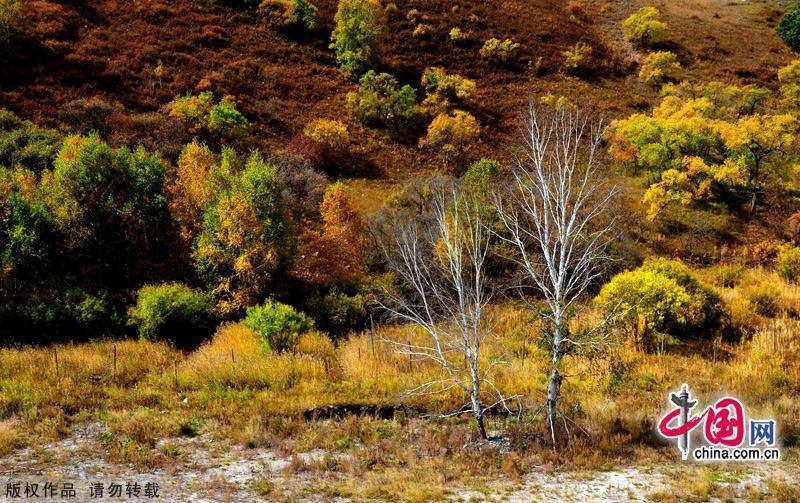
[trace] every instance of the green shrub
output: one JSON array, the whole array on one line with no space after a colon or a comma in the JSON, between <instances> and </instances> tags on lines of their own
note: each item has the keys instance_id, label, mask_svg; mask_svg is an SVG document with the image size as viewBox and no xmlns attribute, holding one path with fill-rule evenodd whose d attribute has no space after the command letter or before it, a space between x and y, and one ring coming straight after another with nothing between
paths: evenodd
<instances>
[{"instance_id":1,"label":"green shrub","mask_svg":"<svg viewBox=\"0 0 800 503\"><path fill-rule=\"evenodd\" d=\"M416 115L417 111L414 89L408 84L400 87L395 77L386 73L378 74L371 70L361 77L359 91L348 94L347 99L348 105L359 120L368 125L388 125L393 122L400 122L410 119Z\"/></svg>"},{"instance_id":2,"label":"green shrub","mask_svg":"<svg viewBox=\"0 0 800 503\"><path fill-rule=\"evenodd\" d=\"M594 302L610 312L615 311L623 314L627 323L632 327L634 340L647 350L654 350L654 336L668 332L667 327L672 323L684 323L689 315L690 296L675 280L657 272L641 269L617 274L602 288Z\"/></svg>"},{"instance_id":3,"label":"green shrub","mask_svg":"<svg viewBox=\"0 0 800 503\"><path fill-rule=\"evenodd\" d=\"M480 55L493 61L498 62L507 62L515 51L520 47L520 43L513 42L513 40L509 39L500 40L496 38L491 38L486 41L480 50Z\"/></svg>"},{"instance_id":4,"label":"green shrub","mask_svg":"<svg viewBox=\"0 0 800 503\"><path fill-rule=\"evenodd\" d=\"M676 260L657 259L647 261L638 269L617 274L601 290L595 301L601 306L626 314L627 320L632 324L635 334L645 348L653 349L653 336L657 335L662 341L665 336L685 336L721 328L723 319L722 301L717 294L694 277L686 265Z\"/></svg>"},{"instance_id":5,"label":"green shrub","mask_svg":"<svg viewBox=\"0 0 800 503\"><path fill-rule=\"evenodd\" d=\"M768 282L764 281L755 285L751 285L744 290L744 294L747 301L752 307L753 311L759 315L767 317L772 317L776 316L780 308L780 301L781 297L780 290L775 286Z\"/></svg>"},{"instance_id":6,"label":"green shrub","mask_svg":"<svg viewBox=\"0 0 800 503\"><path fill-rule=\"evenodd\" d=\"M421 81L422 86L425 88L427 95L423 103L432 108L438 112L442 112L450 109L453 105L465 102L471 98L476 92L476 85L474 81L456 74L448 74L443 68L427 68L423 74Z\"/></svg>"},{"instance_id":7,"label":"green shrub","mask_svg":"<svg viewBox=\"0 0 800 503\"><path fill-rule=\"evenodd\" d=\"M123 281L151 267L151 254L165 246L168 237L164 231L170 223L169 207L163 190L168 169L160 155L148 152L140 147L133 151L127 148L114 149L96 135L86 137L75 135L66 138L54 162L54 169L43 172L39 184L39 194L52 217L54 225L62 235L70 254L81 259L85 265L92 265L77 273L84 279L107 281L109 277Z\"/></svg>"},{"instance_id":8,"label":"green shrub","mask_svg":"<svg viewBox=\"0 0 800 503\"><path fill-rule=\"evenodd\" d=\"M648 6L649 7L643 7L623 21L622 25L624 38L639 46L649 46L658 43L663 40L667 25L659 19L660 13L656 8Z\"/></svg>"},{"instance_id":9,"label":"green shrub","mask_svg":"<svg viewBox=\"0 0 800 503\"><path fill-rule=\"evenodd\" d=\"M314 328L313 321L303 313L297 311L291 306L267 299L263 304L247 308L247 315L243 323L259 335L263 340L266 347L275 351L293 350L296 346L300 335Z\"/></svg>"},{"instance_id":10,"label":"green shrub","mask_svg":"<svg viewBox=\"0 0 800 503\"><path fill-rule=\"evenodd\" d=\"M784 247L779 253L776 260L776 270L780 277L791 283L800 284L800 247Z\"/></svg>"},{"instance_id":11,"label":"green shrub","mask_svg":"<svg viewBox=\"0 0 800 503\"><path fill-rule=\"evenodd\" d=\"M6 302L10 301L10 293L15 290L26 290L26 286L37 278L52 260L53 223L51 214L43 204L29 196L36 190L34 173L21 167L11 169L0 166L0 295Z\"/></svg>"},{"instance_id":12,"label":"green shrub","mask_svg":"<svg viewBox=\"0 0 800 503\"><path fill-rule=\"evenodd\" d=\"M359 72L377 60L381 44L386 30L387 16L379 0L340 0L334 20L336 25L332 34L330 48L335 50L337 60L344 71L353 74Z\"/></svg>"},{"instance_id":13,"label":"green shrub","mask_svg":"<svg viewBox=\"0 0 800 503\"><path fill-rule=\"evenodd\" d=\"M800 50L800 3L794 2L790 6L779 21L776 27L776 32L781 39L796 51Z\"/></svg>"},{"instance_id":14,"label":"green shrub","mask_svg":"<svg viewBox=\"0 0 800 503\"><path fill-rule=\"evenodd\" d=\"M239 135L247 128L248 122L246 118L237 110L235 104L230 97L226 96L216 105L211 108L208 114L207 123L208 130L213 134L229 137Z\"/></svg>"},{"instance_id":15,"label":"green shrub","mask_svg":"<svg viewBox=\"0 0 800 503\"><path fill-rule=\"evenodd\" d=\"M172 101L170 108L170 115L181 122L193 133L207 132L213 135L224 136L234 136L243 132L248 126L247 120L237 109L231 97L223 97L218 103L214 104L214 94L210 91L204 91L197 95L189 94L178 96Z\"/></svg>"},{"instance_id":16,"label":"green shrub","mask_svg":"<svg viewBox=\"0 0 800 503\"><path fill-rule=\"evenodd\" d=\"M23 4L21 0L0 0L0 47L7 47L11 42L18 32L22 23L23 13Z\"/></svg>"},{"instance_id":17,"label":"green shrub","mask_svg":"<svg viewBox=\"0 0 800 503\"><path fill-rule=\"evenodd\" d=\"M27 339L65 335L75 338L104 335L113 332L124 323L124 311L120 301L124 290L140 283L145 271L150 275L154 264L160 263L170 238L170 213L164 193L164 182L167 169L161 158L144 150L114 149L95 135L87 137L69 136L64 141L50 167L50 154L31 157L41 161L38 172L18 166L12 169L0 167L0 299L0 331L21 334ZM108 292L98 291L97 285L109 285L109 279L115 291ZM14 122L8 116L0 117L1 127L7 127ZM16 156L20 151L12 149L11 157Z\"/></svg>"},{"instance_id":18,"label":"green shrub","mask_svg":"<svg viewBox=\"0 0 800 503\"><path fill-rule=\"evenodd\" d=\"M270 286L275 274L285 266L293 251L292 229L289 224L283 197L284 185L278 177L276 168L264 161L260 154L253 152L246 160L243 167L231 181L231 185L205 209L201 230L195 239L192 256L198 273L216 302L215 311L222 316L232 316L240 313L263 297L264 291ZM229 162L238 163L238 159L232 158Z\"/></svg>"},{"instance_id":19,"label":"green shrub","mask_svg":"<svg viewBox=\"0 0 800 503\"><path fill-rule=\"evenodd\" d=\"M193 131L199 130L205 126L209 112L213 106L214 96L211 91L205 91L196 96L189 93L175 97L170 106L170 115L180 121L188 128Z\"/></svg>"},{"instance_id":20,"label":"green shrub","mask_svg":"<svg viewBox=\"0 0 800 503\"><path fill-rule=\"evenodd\" d=\"M639 74L639 80L645 83L658 85L668 81L675 81L679 80L682 74L682 69L680 64L677 60L677 56L673 53L668 51L658 51L648 54L645 58L642 64Z\"/></svg>"},{"instance_id":21,"label":"green shrub","mask_svg":"<svg viewBox=\"0 0 800 503\"><path fill-rule=\"evenodd\" d=\"M466 36L462 30L458 27L453 27L449 32L449 36L450 40L456 43L460 42L465 40Z\"/></svg>"},{"instance_id":22,"label":"green shrub","mask_svg":"<svg viewBox=\"0 0 800 503\"><path fill-rule=\"evenodd\" d=\"M731 264L721 264L716 267L714 271L713 280L714 284L720 287L731 288L738 286L746 276L746 272L745 268L739 265Z\"/></svg>"},{"instance_id":23,"label":"green shrub","mask_svg":"<svg viewBox=\"0 0 800 503\"><path fill-rule=\"evenodd\" d=\"M19 165L38 173L47 168L51 168L54 160L61 145L61 137L56 131L40 128L29 121L23 120L7 110L0 109L0 166L12 167Z\"/></svg>"},{"instance_id":24,"label":"green shrub","mask_svg":"<svg viewBox=\"0 0 800 503\"><path fill-rule=\"evenodd\" d=\"M316 6L306 0L264 0L261 4L259 8L264 14L272 25L282 28L300 31L314 31L318 25L318 10Z\"/></svg>"},{"instance_id":25,"label":"green shrub","mask_svg":"<svg viewBox=\"0 0 800 503\"><path fill-rule=\"evenodd\" d=\"M309 312L313 315L317 325L320 329L335 335L343 335L347 332L364 326L365 317L367 312L365 298L362 294L351 295L337 288L325 292L319 291L314 293L309 300Z\"/></svg>"},{"instance_id":26,"label":"green shrub","mask_svg":"<svg viewBox=\"0 0 800 503\"><path fill-rule=\"evenodd\" d=\"M157 285L146 285L138 291L136 304L128 310L129 324L135 327L139 335L146 338L156 338L168 340L180 347L189 347L200 342L211 334L212 324L211 310L213 305L209 297L204 293L180 283L165 283Z\"/></svg>"},{"instance_id":27,"label":"green shrub","mask_svg":"<svg viewBox=\"0 0 800 503\"><path fill-rule=\"evenodd\" d=\"M800 60L793 60L787 65L779 69L778 74L778 78L781 84L781 91L786 97L800 102Z\"/></svg>"},{"instance_id":28,"label":"green shrub","mask_svg":"<svg viewBox=\"0 0 800 503\"><path fill-rule=\"evenodd\" d=\"M487 189L489 183L500 171L501 167L500 163L492 159L482 158L471 165L463 176L463 181L470 187L477 189Z\"/></svg>"},{"instance_id":29,"label":"green shrub","mask_svg":"<svg viewBox=\"0 0 800 503\"><path fill-rule=\"evenodd\" d=\"M758 314L755 312L753 304L744 298L738 297L732 299L728 307L728 316L730 325L734 332L745 335L751 335L755 333L762 321Z\"/></svg>"},{"instance_id":30,"label":"green shrub","mask_svg":"<svg viewBox=\"0 0 800 503\"><path fill-rule=\"evenodd\" d=\"M110 305L107 292L90 293L80 288L62 288L52 288L41 295L30 294L21 298L12 299L7 297L0 309L0 331L4 332L9 331L7 341L29 342L46 340L62 336L76 339L105 336L111 331L123 328L117 324L116 314Z\"/></svg>"}]
</instances>

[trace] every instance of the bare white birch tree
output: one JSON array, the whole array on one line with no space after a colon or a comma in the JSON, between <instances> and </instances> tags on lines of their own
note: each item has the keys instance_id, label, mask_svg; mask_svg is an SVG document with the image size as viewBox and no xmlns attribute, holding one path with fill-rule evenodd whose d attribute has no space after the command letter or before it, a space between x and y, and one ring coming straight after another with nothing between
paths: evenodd
<instances>
[{"instance_id":1,"label":"bare white birch tree","mask_svg":"<svg viewBox=\"0 0 800 503\"><path fill-rule=\"evenodd\" d=\"M606 250L612 236L613 222L602 217L617 189L603 191L595 176L596 155L602 136L602 122L591 122L586 113L566 107L542 113L532 101L523 119L524 142L513 166L513 177L509 192L497 198L497 207L503 229L500 235L516 251L515 258L522 269L522 281L519 286L543 297L545 309L533 304L547 327L546 336L551 355L551 368L547 386L546 419L554 450L556 446L556 413L563 376L560 372L562 358L572 348L601 340L608 318L587 333L571 335L569 321L577 303L593 282L602 276L608 257Z\"/></svg>"},{"instance_id":2,"label":"bare white birch tree","mask_svg":"<svg viewBox=\"0 0 800 503\"><path fill-rule=\"evenodd\" d=\"M394 319L418 327L424 335L423 342L388 340L399 352L415 358L434 362L442 368L442 378L422 384L408 393L415 394L444 392L458 387L467 395L466 406L453 414L469 411L474 415L481 438L487 438L483 414L490 408L500 404L505 407L507 400L488 378L489 371L496 362L484 362L481 357L482 344L490 333L485 320L485 310L491 296L485 269L492 235L485 221L485 210L478 201L461 191L456 182L433 182L427 203L428 209L425 215L411 217L406 214L395 218L380 243L387 265L399 281L399 288L386 288L379 303ZM486 405L481 399L490 393L497 398L494 404Z\"/></svg>"}]
</instances>

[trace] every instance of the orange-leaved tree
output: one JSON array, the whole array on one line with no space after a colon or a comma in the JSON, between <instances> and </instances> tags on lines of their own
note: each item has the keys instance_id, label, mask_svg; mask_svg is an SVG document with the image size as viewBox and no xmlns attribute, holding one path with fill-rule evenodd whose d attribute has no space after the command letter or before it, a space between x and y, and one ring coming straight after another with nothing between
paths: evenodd
<instances>
[{"instance_id":1,"label":"orange-leaved tree","mask_svg":"<svg viewBox=\"0 0 800 503\"><path fill-rule=\"evenodd\" d=\"M363 223L353 200L342 183L335 183L326 190L320 208L322 220L321 228L307 230L301 237L301 251L297 266L297 275L307 280L317 282L348 281L360 279L364 273L364 252L366 245Z\"/></svg>"}]
</instances>

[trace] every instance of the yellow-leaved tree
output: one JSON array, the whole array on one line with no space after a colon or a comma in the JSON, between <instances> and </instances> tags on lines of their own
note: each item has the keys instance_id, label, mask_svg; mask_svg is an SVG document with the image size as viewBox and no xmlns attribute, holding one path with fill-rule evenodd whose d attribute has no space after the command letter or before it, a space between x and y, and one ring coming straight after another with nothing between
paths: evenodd
<instances>
[{"instance_id":1,"label":"yellow-leaved tree","mask_svg":"<svg viewBox=\"0 0 800 503\"><path fill-rule=\"evenodd\" d=\"M613 122L610 129L610 154L620 163L632 165L634 170L645 169L655 177L644 196L650 219L655 219L663 209L671 203L681 204L722 202L728 205L747 205L751 214L755 212L761 195L770 190L779 189L789 173L788 162L797 152L797 117L778 100L770 100L770 91L754 86L739 87L713 83L707 85L683 84L665 87L663 101L649 114L635 114L626 119Z\"/></svg>"},{"instance_id":2,"label":"yellow-leaved tree","mask_svg":"<svg viewBox=\"0 0 800 503\"><path fill-rule=\"evenodd\" d=\"M257 303L269 287L274 276L284 265L292 250L290 226L284 210L281 194L283 187L274 167L264 162L258 154L253 154L247 160L240 174L233 178L230 188L221 192L216 202L208 207L204 215L202 228L195 241L193 255L199 274L205 281L216 303L216 311L221 317L240 313L248 306Z\"/></svg>"}]
</instances>

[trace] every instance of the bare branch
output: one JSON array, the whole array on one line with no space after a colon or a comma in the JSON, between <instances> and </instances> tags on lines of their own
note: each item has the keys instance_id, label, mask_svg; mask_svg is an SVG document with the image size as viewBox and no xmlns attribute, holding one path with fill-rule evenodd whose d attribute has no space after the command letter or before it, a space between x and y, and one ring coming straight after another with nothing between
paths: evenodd
<instances>
[{"instance_id":1,"label":"bare branch","mask_svg":"<svg viewBox=\"0 0 800 503\"><path fill-rule=\"evenodd\" d=\"M597 153L602 139L603 121L593 122L579 110L566 107L543 114L532 99L523 121L522 134L522 152L515 160L511 185L508 191L495 197L498 212L503 230L499 237L515 249L515 259L524 273L524 280L519 289L533 289L540 294L548 310L536 310L549 324L548 340L552 357L552 369L548 385L547 404L547 419L555 449L555 407L563 377L559 372L561 358L570 347L602 343L604 338L595 338L612 319L611 315L593 330L580 334L572 334L569 330L569 318L576 302L584 296L591 285L603 275L608 257L606 250L613 236L614 218L604 222L604 216L617 191L613 188L601 196L595 174Z\"/></svg>"},{"instance_id":2,"label":"bare branch","mask_svg":"<svg viewBox=\"0 0 800 503\"><path fill-rule=\"evenodd\" d=\"M492 298L485 271L492 234L486 221L486 210L472 195L463 191L457 183L438 180L433 182L422 214L398 216L380 243L387 265L398 280L397 288L385 288L380 305L393 319L419 327L424 342L388 341L401 353L432 361L441 367L447 377L443 380L426 383L412 391L422 393L435 390L438 383L451 382L467 393L482 436L486 436L483 420L485 408L481 406L482 385L485 381L480 356L484 340L492 332L484 321L486 307Z\"/></svg>"}]
</instances>

